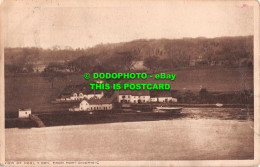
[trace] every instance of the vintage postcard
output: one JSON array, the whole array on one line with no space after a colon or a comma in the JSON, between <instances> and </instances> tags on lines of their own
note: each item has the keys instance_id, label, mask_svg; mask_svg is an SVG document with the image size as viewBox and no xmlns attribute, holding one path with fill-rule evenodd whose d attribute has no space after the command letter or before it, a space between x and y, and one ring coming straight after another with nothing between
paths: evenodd
<instances>
[{"instance_id":1,"label":"vintage postcard","mask_svg":"<svg viewBox=\"0 0 260 167\"><path fill-rule=\"evenodd\" d=\"M1 37L0 72L0 97L1 101L0 116L0 166L164 166L257 166L260 164L259 83L259 2L255 0L238 0L222 1L178 0L174 1L166 0L96 0L2 0L0 8Z\"/></svg>"}]
</instances>

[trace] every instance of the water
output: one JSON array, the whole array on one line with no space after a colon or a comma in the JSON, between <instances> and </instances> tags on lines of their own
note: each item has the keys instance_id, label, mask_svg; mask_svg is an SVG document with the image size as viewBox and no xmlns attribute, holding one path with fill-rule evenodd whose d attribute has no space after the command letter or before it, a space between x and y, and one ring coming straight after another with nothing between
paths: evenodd
<instances>
[{"instance_id":1,"label":"water","mask_svg":"<svg viewBox=\"0 0 260 167\"><path fill-rule=\"evenodd\" d=\"M68 160L72 161L105 160L113 161L114 160L124 161L129 160L220 160L246 160L254 158L254 136L253 121L224 120L210 119L193 119L187 118L179 118L171 120L164 120L133 122L123 122L100 124L92 124L72 126L60 126L40 128L24 129L11 128L5 130L6 148L5 146L6 156L6 160L11 160L22 161L26 160L33 161L61 161ZM192 112L198 112L192 108Z\"/></svg>"},{"instance_id":2,"label":"water","mask_svg":"<svg viewBox=\"0 0 260 167\"><path fill-rule=\"evenodd\" d=\"M210 119L229 120L248 120L253 121L254 119L254 113L252 108L183 108L182 112L181 113L182 116L179 118L184 119Z\"/></svg>"},{"instance_id":3,"label":"water","mask_svg":"<svg viewBox=\"0 0 260 167\"><path fill-rule=\"evenodd\" d=\"M6 160L26 160L35 161L60 160L60 161L69 160L81 161L92 160L171 160L246 160L254 158L254 132L253 109L229 108L183 108L182 112L167 116L146 113L104 114L88 115L75 117L75 115L66 119L62 116L56 117L49 121L52 125L61 118L60 122L64 122L66 126L61 126L61 123L51 127L26 129L12 128L5 130L6 152ZM76 122L86 125L68 126L68 120L71 120L73 125Z\"/></svg>"}]
</instances>

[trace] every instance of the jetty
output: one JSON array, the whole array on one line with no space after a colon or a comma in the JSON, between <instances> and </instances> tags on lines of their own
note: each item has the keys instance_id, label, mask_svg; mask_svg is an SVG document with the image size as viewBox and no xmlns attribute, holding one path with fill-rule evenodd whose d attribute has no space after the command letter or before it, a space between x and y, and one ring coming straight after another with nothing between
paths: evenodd
<instances>
[{"instance_id":1,"label":"jetty","mask_svg":"<svg viewBox=\"0 0 260 167\"><path fill-rule=\"evenodd\" d=\"M34 121L34 123L35 121L39 128L40 127L45 127L45 125L42 121L37 115L33 114L31 114L30 117L30 119Z\"/></svg>"}]
</instances>

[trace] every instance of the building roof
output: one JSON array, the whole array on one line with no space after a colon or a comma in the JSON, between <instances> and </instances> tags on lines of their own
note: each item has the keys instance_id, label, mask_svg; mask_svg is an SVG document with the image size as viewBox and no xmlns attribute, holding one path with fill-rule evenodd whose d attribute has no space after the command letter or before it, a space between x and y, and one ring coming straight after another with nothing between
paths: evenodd
<instances>
[{"instance_id":1,"label":"building roof","mask_svg":"<svg viewBox=\"0 0 260 167\"><path fill-rule=\"evenodd\" d=\"M85 100L86 101L90 104L112 104L112 100L114 99L110 98L106 98L96 99L97 98L85 99L85 98L79 101L76 101L71 105L74 106L76 105L74 104L78 105L83 101Z\"/></svg>"},{"instance_id":2,"label":"building roof","mask_svg":"<svg viewBox=\"0 0 260 167\"><path fill-rule=\"evenodd\" d=\"M31 108L23 108L21 109L17 109L20 111L26 111L30 110L31 112Z\"/></svg>"},{"instance_id":3,"label":"building roof","mask_svg":"<svg viewBox=\"0 0 260 167\"><path fill-rule=\"evenodd\" d=\"M70 96L74 94L72 93L76 93L91 94L101 94L102 92L102 90L92 90L89 85L85 84L80 84L82 85L72 85L66 86L62 92L61 93L59 97L66 96Z\"/></svg>"},{"instance_id":4,"label":"building roof","mask_svg":"<svg viewBox=\"0 0 260 167\"><path fill-rule=\"evenodd\" d=\"M110 98L106 98L96 99L92 98L94 99L86 100L89 104L112 104L112 99Z\"/></svg>"},{"instance_id":5,"label":"building roof","mask_svg":"<svg viewBox=\"0 0 260 167\"><path fill-rule=\"evenodd\" d=\"M126 95L141 96L150 96L150 94L149 90L123 90L119 91L118 95Z\"/></svg>"},{"instance_id":6,"label":"building roof","mask_svg":"<svg viewBox=\"0 0 260 167\"><path fill-rule=\"evenodd\" d=\"M89 89L91 90L86 90L82 89L84 90L73 90L71 93L71 94L76 93L90 94L101 94L102 92L102 90L95 90Z\"/></svg>"}]
</instances>

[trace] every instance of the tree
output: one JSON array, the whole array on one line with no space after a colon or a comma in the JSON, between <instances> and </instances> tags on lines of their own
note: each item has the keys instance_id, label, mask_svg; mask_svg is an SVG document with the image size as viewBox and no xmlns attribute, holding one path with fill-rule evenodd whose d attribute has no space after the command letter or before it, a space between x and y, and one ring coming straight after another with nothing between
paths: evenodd
<instances>
[{"instance_id":1,"label":"tree","mask_svg":"<svg viewBox=\"0 0 260 167\"><path fill-rule=\"evenodd\" d=\"M54 86L54 82L55 78L62 78L62 80L65 76L65 74L61 72L56 71L52 69L48 69L48 70L45 69L43 73L42 72L43 77L49 81L50 83L51 81L51 88L55 87Z\"/></svg>"},{"instance_id":2,"label":"tree","mask_svg":"<svg viewBox=\"0 0 260 167\"><path fill-rule=\"evenodd\" d=\"M207 99L209 94L206 88L202 88L199 93L200 98L202 103L208 102L207 101Z\"/></svg>"},{"instance_id":3,"label":"tree","mask_svg":"<svg viewBox=\"0 0 260 167\"><path fill-rule=\"evenodd\" d=\"M121 56L123 61L124 67L125 67L127 71L131 71L133 68L135 64L138 59L138 57L130 52L122 52L124 53L119 53L123 55Z\"/></svg>"},{"instance_id":4,"label":"tree","mask_svg":"<svg viewBox=\"0 0 260 167\"><path fill-rule=\"evenodd\" d=\"M184 94L184 102L187 103L192 103L195 96L193 92L191 90L187 90Z\"/></svg>"},{"instance_id":5,"label":"tree","mask_svg":"<svg viewBox=\"0 0 260 167\"><path fill-rule=\"evenodd\" d=\"M44 70L45 72L49 72L62 70L66 69L66 65L61 63L50 63Z\"/></svg>"},{"instance_id":6,"label":"tree","mask_svg":"<svg viewBox=\"0 0 260 167\"><path fill-rule=\"evenodd\" d=\"M77 67L74 62L70 62L68 63L67 64L67 68L68 68L70 72L76 72L77 71Z\"/></svg>"},{"instance_id":7,"label":"tree","mask_svg":"<svg viewBox=\"0 0 260 167\"><path fill-rule=\"evenodd\" d=\"M181 66L181 63L180 62L182 58L181 55L183 53L181 49L182 49L182 45L177 45L177 42L174 42L170 43L165 46L167 51L168 59L171 64L171 67L172 69L176 67Z\"/></svg>"},{"instance_id":8,"label":"tree","mask_svg":"<svg viewBox=\"0 0 260 167\"><path fill-rule=\"evenodd\" d=\"M92 71L94 74L94 72L98 73L102 73L103 72L104 74L105 70L105 69L103 65L102 64L98 64L94 66Z\"/></svg>"},{"instance_id":9,"label":"tree","mask_svg":"<svg viewBox=\"0 0 260 167\"><path fill-rule=\"evenodd\" d=\"M74 61L74 67L75 65L76 69L80 69L78 70L84 72L92 71L93 69L93 67L96 63L97 65L97 62L96 55L93 55L89 56L85 56L81 57L78 59Z\"/></svg>"},{"instance_id":10,"label":"tree","mask_svg":"<svg viewBox=\"0 0 260 167\"><path fill-rule=\"evenodd\" d=\"M34 71L33 68L33 64L26 64L25 67L27 72L31 72L30 73Z\"/></svg>"},{"instance_id":11,"label":"tree","mask_svg":"<svg viewBox=\"0 0 260 167\"><path fill-rule=\"evenodd\" d=\"M155 72L157 71L160 65L159 62L159 57L155 56L148 56L150 57L146 57L144 60L143 65L149 69L150 71Z\"/></svg>"}]
</instances>

